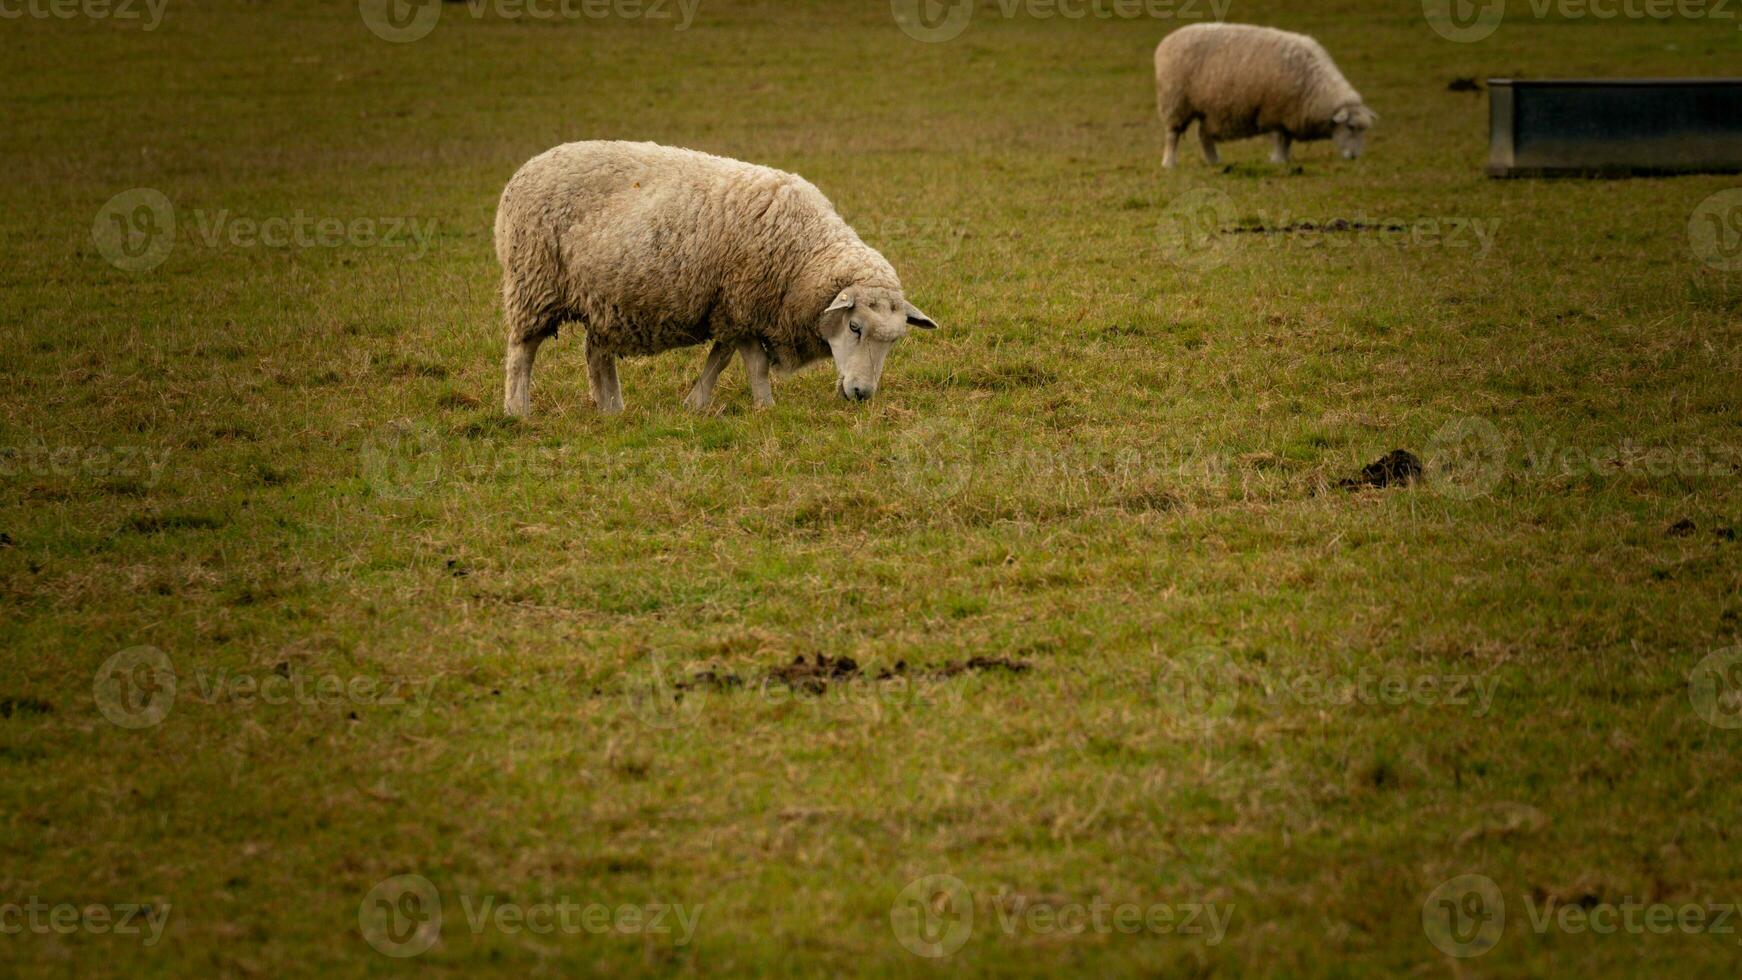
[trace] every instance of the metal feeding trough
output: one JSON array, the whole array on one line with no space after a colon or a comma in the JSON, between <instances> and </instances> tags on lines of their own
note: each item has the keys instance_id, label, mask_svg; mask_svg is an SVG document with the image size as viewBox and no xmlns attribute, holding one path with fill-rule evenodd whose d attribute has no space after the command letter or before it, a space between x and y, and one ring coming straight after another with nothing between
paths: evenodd
<instances>
[{"instance_id":1,"label":"metal feeding trough","mask_svg":"<svg viewBox=\"0 0 1742 980\"><path fill-rule=\"evenodd\" d=\"M1487 173L1494 177L1595 176L1705 172L1742 172L1742 79L1646 79L1490 80L1491 142Z\"/></svg>"}]
</instances>

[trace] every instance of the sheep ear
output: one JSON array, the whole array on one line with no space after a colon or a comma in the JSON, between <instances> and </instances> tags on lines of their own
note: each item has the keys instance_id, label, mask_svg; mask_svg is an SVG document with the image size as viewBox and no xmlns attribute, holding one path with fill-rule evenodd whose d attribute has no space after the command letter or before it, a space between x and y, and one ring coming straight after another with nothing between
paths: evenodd
<instances>
[{"instance_id":1,"label":"sheep ear","mask_svg":"<svg viewBox=\"0 0 1742 980\"><path fill-rule=\"evenodd\" d=\"M907 324L925 329L936 329L937 325L931 318L912 304L904 301Z\"/></svg>"},{"instance_id":2,"label":"sheep ear","mask_svg":"<svg viewBox=\"0 0 1742 980\"><path fill-rule=\"evenodd\" d=\"M853 308L855 304L855 300L851 294L844 290L839 293L828 307L824 311L825 314L840 310Z\"/></svg>"},{"instance_id":3,"label":"sheep ear","mask_svg":"<svg viewBox=\"0 0 1742 980\"><path fill-rule=\"evenodd\" d=\"M1345 106L1337 110L1333 116L1333 122L1337 124L1344 124L1348 122L1351 113L1349 107Z\"/></svg>"}]
</instances>

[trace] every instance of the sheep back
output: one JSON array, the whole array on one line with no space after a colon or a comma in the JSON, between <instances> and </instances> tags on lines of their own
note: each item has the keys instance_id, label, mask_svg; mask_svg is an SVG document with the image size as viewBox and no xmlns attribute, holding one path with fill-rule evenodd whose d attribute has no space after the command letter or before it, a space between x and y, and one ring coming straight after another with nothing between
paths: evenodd
<instances>
[{"instance_id":1,"label":"sheep back","mask_svg":"<svg viewBox=\"0 0 1742 980\"><path fill-rule=\"evenodd\" d=\"M734 341L749 334L761 337L775 353L788 350L787 360L814 360L828 351L814 336L817 318L837 291L854 281L896 280L892 268L839 218L829 200L809 182L791 173L689 150L646 143L591 141L558 146L527 162L506 185L497 213L495 244L503 270L510 339L551 332L565 319L583 323L591 346L614 355L643 355L714 340Z\"/></svg>"},{"instance_id":2,"label":"sheep back","mask_svg":"<svg viewBox=\"0 0 1742 980\"><path fill-rule=\"evenodd\" d=\"M1302 140L1326 138L1334 130L1333 115L1341 107L1362 102L1321 44L1309 36L1258 26L1216 23L1191 25L1172 32L1160 42L1155 53L1157 104L1164 124L1178 131L1195 119L1209 136L1218 139L1238 139L1280 129Z\"/></svg>"}]
</instances>

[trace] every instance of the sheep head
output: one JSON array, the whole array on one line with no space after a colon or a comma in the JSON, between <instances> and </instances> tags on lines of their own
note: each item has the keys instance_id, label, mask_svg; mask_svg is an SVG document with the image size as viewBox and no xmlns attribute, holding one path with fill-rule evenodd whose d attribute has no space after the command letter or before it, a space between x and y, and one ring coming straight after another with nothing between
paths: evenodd
<instances>
[{"instance_id":1,"label":"sheep head","mask_svg":"<svg viewBox=\"0 0 1742 980\"><path fill-rule=\"evenodd\" d=\"M1337 149L1345 159L1352 160L1357 158L1363 150L1366 132L1377 120L1377 114L1360 102L1340 107L1331 118L1334 125L1332 137Z\"/></svg>"},{"instance_id":2,"label":"sheep head","mask_svg":"<svg viewBox=\"0 0 1742 980\"><path fill-rule=\"evenodd\" d=\"M818 331L828 344L837 370L837 393L852 402L869 400L875 393L889 350L913 328L934 329L937 324L903 297L899 290L875 287L851 286L841 291L823 313Z\"/></svg>"}]
</instances>

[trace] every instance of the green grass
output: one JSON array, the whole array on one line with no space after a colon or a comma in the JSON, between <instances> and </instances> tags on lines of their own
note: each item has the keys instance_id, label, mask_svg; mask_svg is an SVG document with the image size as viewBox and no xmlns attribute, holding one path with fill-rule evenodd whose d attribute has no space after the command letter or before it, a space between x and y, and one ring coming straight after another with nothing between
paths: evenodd
<instances>
[{"instance_id":1,"label":"green grass","mask_svg":"<svg viewBox=\"0 0 1742 980\"><path fill-rule=\"evenodd\" d=\"M1383 117L1360 162L1301 146L1295 170L1266 165L1264 140L1224 146L1227 168L1161 169L1148 56L1169 20L1003 18L987 3L959 40L921 45L898 30L886 6L704 1L688 31L637 21L473 19L451 4L428 38L390 45L365 30L353 3L171 4L155 31L109 20L4 20L0 288L0 903L169 905L161 941L89 932L0 935L0 973L384 973L405 967L364 941L358 907L383 878L422 874L443 897L441 942L412 963L450 973L869 973L1301 975L1735 975L1737 936L1534 930L1532 903L1741 902L1742 732L1708 725L1690 697L1690 671L1741 634L1742 278L1704 264L1688 243L1690 214L1736 178L1528 182L1484 180L1486 98L1444 90L1456 76L1732 75L1742 40L1733 23L1535 19L1519 12L1482 44L1442 42L1412 4L1236 2L1228 17L1314 32ZM501 335L490 227L499 188L524 159L566 139L656 139L795 170L817 183L900 270L910 296L943 326L901 344L871 405L835 400L826 370L780 383L774 410L753 413L737 366L706 418L678 406L702 350L624 364L625 415L594 415L574 335L544 348L529 420L499 418ZM535 935L466 923L483 901L700 905L692 942L633 932ZM225 219L413 219L428 239L408 247L208 245L199 229ZM1481 958L1450 960L1428 940L1422 908L1441 881L1487 875L1507 901L1504 938ZM975 897L973 935L948 959L922 960L898 943L890 912L909 881L955 875ZM105 262L91 234L105 201L138 187L173 201L179 233L161 265L132 273ZM131 730L105 721L93 682L105 660L143 645L170 658L178 690L158 725ZM1048 929L1055 908L1232 905L1225 935ZM1425 456L1430 479L1412 488L1349 492L1336 483L1397 446ZM868 676L795 693L769 673L814 654L855 658ZM1225 209L1205 247L1180 250L1182 199ZM1423 231L1450 218L1492 228L1490 244ZM971 657L1020 660L1027 671L959 669Z\"/></svg>"}]
</instances>

